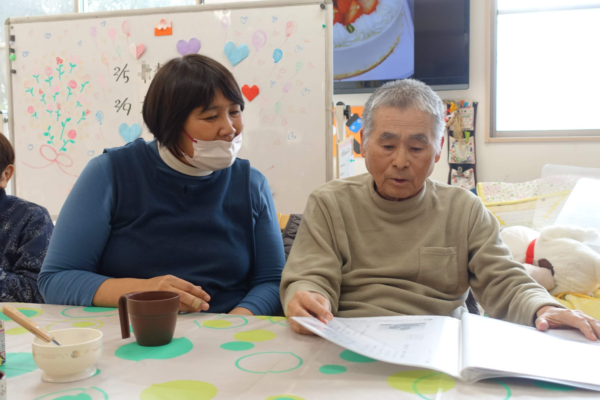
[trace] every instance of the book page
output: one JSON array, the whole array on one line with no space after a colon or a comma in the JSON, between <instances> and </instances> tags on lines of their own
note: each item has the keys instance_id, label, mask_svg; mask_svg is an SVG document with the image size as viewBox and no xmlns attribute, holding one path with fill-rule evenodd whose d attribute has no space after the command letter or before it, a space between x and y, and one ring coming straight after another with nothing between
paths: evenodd
<instances>
[{"instance_id":1,"label":"book page","mask_svg":"<svg viewBox=\"0 0 600 400\"><path fill-rule=\"evenodd\" d=\"M352 318L335 318L326 325L314 318L292 317L296 321L316 334L340 346L370 358L391 363L431 369L446 373L455 377L459 377L460 332L460 320L450 317L428 316L400 316L396 317Z\"/></svg>"},{"instance_id":2,"label":"book page","mask_svg":"<svg viewBox=\"0 0 600 400\"><path fill-rule=\"evenodd\" d=\"M496 376L525 377L568 384L600 391L600 376L590 360L600 359L600 343L587 340L582 334L574 330L552 330L548 332L541 332L532 327L528 327L476 315L464 314L462 318L463 338L463 367L462 376L466 381L471 382Z\"/></svg>"}]
</instances>

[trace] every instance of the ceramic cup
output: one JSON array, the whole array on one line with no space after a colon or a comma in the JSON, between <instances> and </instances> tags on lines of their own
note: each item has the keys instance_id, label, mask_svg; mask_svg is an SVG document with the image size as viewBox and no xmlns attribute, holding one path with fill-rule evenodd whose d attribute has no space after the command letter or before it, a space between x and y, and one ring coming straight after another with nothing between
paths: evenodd
<instances>
[{"instance_id":1,"label":"ceramic cup","mask_svg":"<svg viewBox=\"0 0 600 400\"><path fill-rule=\"evenodd\" d=\"M7 383L6 385L7 379L4 372L0 371L0 400L7 400Z\"/></svg>"},{"instance_id":2,"label":"ceramic cup","mask_svg":"<svg viewBox=\"0 0 600 400\"><path fill-rule=\"evenodd\" d=\"M160 346L168 344L172 341L176 325L180 301L180 296L176 293L165 291L149 291L145 292L136 292L121 296L118 303L120 320L122 334L122 338L130 338L129 321L130 318L136 340L140 346Z\"/></svg>"}]
</instances>

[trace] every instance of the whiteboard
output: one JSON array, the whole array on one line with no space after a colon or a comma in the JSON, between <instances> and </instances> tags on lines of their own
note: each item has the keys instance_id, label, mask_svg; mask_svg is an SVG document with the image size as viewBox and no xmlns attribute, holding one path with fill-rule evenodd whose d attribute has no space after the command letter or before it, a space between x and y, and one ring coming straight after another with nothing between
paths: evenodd
<instances>
[{"instance_id":1,"label":"whiteboard","mask_svg":"<svg viewBox=\"0 0 600 400\"><path fill-rule=\"evenodd\" d=\"M141 113L144 96L158 67L170 59L190 51L212 57L231 70L246 95L244 141L239 156L250 160L251 165L263 173L269 181L277 211L281 213L303 212L309 193L332 178L332 26L332 1L292 0L286 1L220 4L42 17L10 18L7 22L7 36L14 35L15 61L6 60L12 71L9 81L10 129L17 157L15 183L16 195L48 208L51 215L57 216L76 180L89 160L102 153L103 149L121 146L139 136L151 141L153 137L144 126Z\"/></svg>"}]
</instances>

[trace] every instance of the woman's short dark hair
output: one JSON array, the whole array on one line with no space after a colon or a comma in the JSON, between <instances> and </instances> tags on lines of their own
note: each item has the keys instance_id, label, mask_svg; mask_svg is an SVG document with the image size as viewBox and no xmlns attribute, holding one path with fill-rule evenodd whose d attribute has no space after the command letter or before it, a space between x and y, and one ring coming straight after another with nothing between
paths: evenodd
<instances>
[{"instance_id":1,"label":"woman's short dark hair","mask_svg":"<svg viewBox=\"0 0 600 400\"><path fill-rule=\"evenodd\" d=\"M15 161L15 156L13 148L11 144L5 136L0 132L0 174L5 170L8 165L13 165Z\"/></svg>"},{"instance_id":2,"label":"woman's short dark hair","mask_svg":"<svg viewBox=\"0 0 600 400\"><path fill-rule=\"evenodd\" d=\"M243 112L244 102L239 86L230 71L221 64L209 57L197 54L191 54L183 57L172 59L161 68L153 79L143 104L143 118L146 125L159 143L174 152L178 152L177 144L185 122L191 112L198 107L209 108L219 90L225 98L239 105Z\"/></svg>"}]
</instances>

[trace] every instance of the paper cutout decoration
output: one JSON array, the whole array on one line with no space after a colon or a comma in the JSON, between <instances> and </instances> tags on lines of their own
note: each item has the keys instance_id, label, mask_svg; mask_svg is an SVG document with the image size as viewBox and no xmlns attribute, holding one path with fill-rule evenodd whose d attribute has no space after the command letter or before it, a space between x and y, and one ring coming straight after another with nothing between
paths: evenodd
<instances>
[{"instance_id":1,"label":"paper cutout decoration","mask_svg":"<svg viewBox=\"0 0 600 400\"><path fill-rule=\"evenodd\" d=\"M179 40L176 45L177 51L183 56L187 55L188 54L197 54L201 47L201 45L200 41L196 38L191 38L188 43L184 40Z\"/></svg>"},{"instance_id":2,"label":"paper cutout decoration","mask_svg":"<svg viewBox=\"0 0 600 400\"><path fill-rule=\"evenodd\" d=\"M161 19L157 25L156 24L154 32L155 36L168 36L172 35L172 22L170 21L166 21L165 19Z\"/></svg>"},{"instance_id":3,"label":"paper cutout decoration","mask_svg":"<svg viewBox=\"0 0 600 400\"><path fill-rule=\"evenodd\" d=\"M241 90L243 94L250 102L257 97L260 92L259 88L255 85L251 87L247 86L249 85L244 85Z\"/></svg>"},{"instance_id":4,"label":"paper cutout decoration","mask_svg":"<svg viewBox=\"0 0 600 400\"><path fill-rule=\"evenodd\" d=\"M130 52L133 56L135 59L139 59L139 58L145 51L145 45L143 44L136 45L132 43L129 48Z\"/></svg>"},{"instance_id":5,"label":"paper cutout decoration","mask_svg":"<svg viewBox=\"0 0 600 400\"><path fill-rule=\"evenodd\" d=\"M362 127L362 120L357 114L353 114L350 119L346 122L346 126L354 133L358 133Z\"/></svg>"},{"instance_id":6,"label":"paper cutout decoration","mask_svg":"<svg viewBox=\"0 0 600 400\"><path fill-rule=\"evenodd\" d=\"M249 53L249 48L244 44L237 46L233 42L229 41L231 42L227 42L224 48L224 51L232 66L234 66L238 64L246 58L248 57Z\"/></svg>"},{"instance_id":7,"label":"paper cutout decoration","mask_svg":"<svg viewBox=\"0 0 600 400\"><path fill-rule=\"evenodd\" d=\"M136 123L132 124L130 128L127 123L122 123L119 127L119 132L120 136L124 139L126 143L132 142L139 137L142 133L142 129L140 125Z\"/></svg>"}]
</instances>

